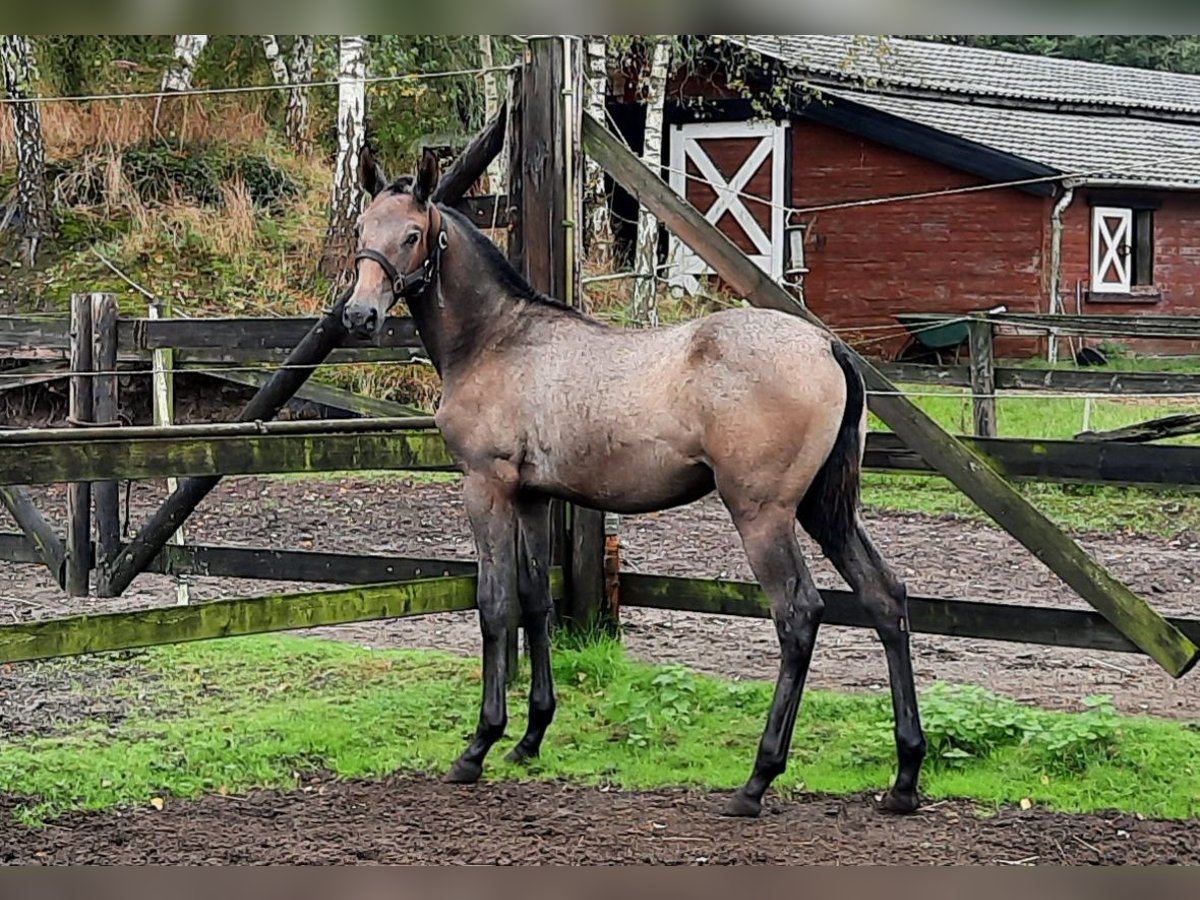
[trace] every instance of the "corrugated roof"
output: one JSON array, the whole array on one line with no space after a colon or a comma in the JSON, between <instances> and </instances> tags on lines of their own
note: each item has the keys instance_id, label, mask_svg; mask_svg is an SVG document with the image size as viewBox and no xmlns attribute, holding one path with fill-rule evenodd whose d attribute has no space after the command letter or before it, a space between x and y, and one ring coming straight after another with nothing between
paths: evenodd
<instances>
[{"instance_id":1,"label":"corrugated roof","mask_svg":"<svg viewBox=\"0 0 1200 900\"><path fill-rule=\"evenodd\" d=\"M891 86L965 95L1047 103L1067 103L1101 107L1200 114L1200 77L1128 67L869 35L720 35L715 37L734 42L796 68L838 79L879 81Z\"/></svg>"},{"instance_id":2,"label":"corrugated roof","mask_svg":"<svg viewBox=\"0 0 1200 900\"><path fill-rule=\"evenodd\" d=\"M873 36L772 35L719 36L785 62L797 74L816 84L820 91L1069 174L1130 185L1200 187L1200 123L1173 118L1170 113L1200 113L1200 77L889 38L884 42ZM1069 109L1054 112L1046 103L1071 104ZM1136 116L1119 112L1135 108Z\"/></svg>"},{"instance_id":3,"label":"corrugated roof","mask_svg":"<svg viewBox=\"0 0 1200 900\"><path fill-rule=\"evenodd\" d=\"M1170 121L1151 122L1141 119L1108 117L1101 119L1085 115L977 105L830 89L827 93L1050 167L1065 174L1086 176L1092 180L1109 180L1140 184L1200 184L1200 126Z\"/></svg>"}]
</instances>

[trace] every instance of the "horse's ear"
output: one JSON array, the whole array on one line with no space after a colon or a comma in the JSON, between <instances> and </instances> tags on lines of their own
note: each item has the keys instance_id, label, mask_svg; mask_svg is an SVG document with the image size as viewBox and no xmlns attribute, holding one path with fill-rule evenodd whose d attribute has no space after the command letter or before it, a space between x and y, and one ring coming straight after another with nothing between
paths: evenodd
<instances>
[{"instance_id":1,"label":"horse's ear","mask_svg":"<svg viewBox=\"0 0 1200 900\"><path fill-rule=\"evenodd\" d=\"M437 184L439 176L439 169L437 157L430 149L426 148L423 152L420 162L416 181L413 191L414 197L418 202L424 204L430 199Z\"/></svg>"},{"instance_id":2,"label":"horse's ear","mask_svg":"<svg viewBox=\"0 0 1200 900\"><path fill-rule=\"evenodd\" d=\"M373 198L387 186L387 181L382 167L375 158L369 147L364 145L359 157L359 174L361 187Z\"/></svg>"}]
</instances>

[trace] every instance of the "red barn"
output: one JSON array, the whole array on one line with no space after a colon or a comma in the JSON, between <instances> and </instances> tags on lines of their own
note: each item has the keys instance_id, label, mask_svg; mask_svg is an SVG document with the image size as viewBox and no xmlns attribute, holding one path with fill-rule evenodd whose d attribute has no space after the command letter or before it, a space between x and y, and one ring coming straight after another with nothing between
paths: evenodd
<instances>
[{"instance_id":1,"label":"red barn","mask_svg":"<svg viewBox=\"0 0 1200 900\"><path fill-rule=\"evenodd\" d=\"M672 184L775 278L791 285L813 311L839 331L887 337L863 348L894 356L907 340L903 333L878 329L907 312L959 313L1005 306L1009 311L1200 315L1200 77L888 38L811 35L707 36L702 57L672 77L667 94L663 161ZM707 269L685 246L671 238L667 250L669 280L686 289ZM618 100L609 108L634 144L641 140L631 103ZM1030 352L1035 342L1019 340L1000 350Z\"/></svg>"}]
</instances>

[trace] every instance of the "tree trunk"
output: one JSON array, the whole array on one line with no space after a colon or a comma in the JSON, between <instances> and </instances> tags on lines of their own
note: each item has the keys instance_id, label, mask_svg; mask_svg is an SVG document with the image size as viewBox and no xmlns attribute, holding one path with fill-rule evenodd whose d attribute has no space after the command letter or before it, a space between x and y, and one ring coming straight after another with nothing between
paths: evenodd
<instances>
[{"instance_id":1,"label":"tree trunk","mask_svg":"<svg viewBox=\"0 0 1200 900\"><path fill-rule=\"evenodd\" d=\"M162 84L162 91L188 91L192 85L192 76L199 56L208 42L208 35L190 35L183 34L175 36L174 57L172 66L165 72Z\"/></svg>"},{"instance_id":2,"label":"tree trunk","mask_svg":"<svg viewBox=\"0 0 1200 900\"><path fill-rule=\"evenodd\" d=\"M5 227L12 227L20 237L20 251L24 264L32 266L35 262L39 244L50 232L50 219L45 180L45 150L38 103L34 102L7 103L13 122L18 166L15 207L4 211L0 219ZM2 35L0 39L0 62L3 68L4 87L7 97L15 100L32 97L36 70L33 48L28 38L22 35Z\"/></svg>"},{"instance_id":3,"label":"tree trunk","mask_svg":"<svg viewBox=\"0 0 1200 900\"><path fill-rule=\"evenodd\" d=\"M587 224L584 235L586 248L591 260L603 267L611 261L612 251L612 235L607 196L605 190L605 176L601 167L589 157L585 159L584 198ZM606 122L606 99L608 82L607 67L607 48L605 35L590 35L587 45L588 60L586 112L602 124Z\"/></svg>"},{"instance_id":4,"label":"tree trunk","mask_svg":"<svg viewBox=\"0 0 1200 900\"><path fill-rule=\"evenodd\" d=\"M497 81L497 73L488 70L494 66L491 35L478 35L480 52L481 67L485 70L482 75L485 100L485 121L490 121L498 111L500 93ZM506 182L504 167L505 155L502 151L492 160L487 169L488 192L495 195L504 194Z\"/></svg>"},{"instance_id":5,"label":"tree trunk","mask_svg":"<svg viewBox=\"0 0 1200 900\"><path fill-rule=\"evenodd\" d=\"M310 149L308 126L308 118L309 112L307 83L311 80L313 65L313 35L295 35L293 44L289 69L292 88L288 94L286 117L286 134L289 141L296 150L304 152Z\"/></svg>"},{"instance_id":6,"label":"tree trunk","mask_svg":"<svg viewBox=\"0 0 1200 900\"><path fill-rule=\"evenodd\" d=\"M658 219L642 205L639 210L635 255L635 272L637 277L634 283L632 317L636 323L653 326L658 324L656 265L658 240ZM646 94L646 115L642 162L658 175L661 165L661 157L664 95L670 60L670 35L659 35L656 40Z\"/></svg>"},{"instance_id":7,"label":"tree trunk","mask_svg":"<svg viewBox=\"0 0 1200 900\"><path fill-rule=\"evenodd\" d=\"M358 160L365 142L365 40L363 36L343 35L339 41L337 133L338 143L331 202L330 217L322 261L322 272L337 283L348 273L349 260L354 248L355 222L361 211L363 194L357 175Z\"/></svg>"},{"instance_id":8,"label":"tree trunk","mask_svg":"<svg viewBox=\"0 0 1200 900\"><path fill-rule=\"evenodd\" d=\"M161 85L161 92L178 92L190 90L192 86L192 77L198 59L208 41L208 35L190 35L183 34L175 36L174 54L172 63L164 73ZM165 99L161 94L156 103L153 121L153 127L158 130Z\"/></svg>"},{"instance_id":9,"label":"tree trunk","mask_svg":"<svg viewBox=\"0 0 1200 900\"><path fill-rule=\"evenodd\" d=\"M275 35L266 34L260 36L266 58L276 84L287 85L290 79L288 66L284 59Z\"/></svg>"},{"instance_id":10,"label":"tree trunk","mask_svg":"<svg viewBox=\"0 0 1200 900\"><path fill-rule=\"evenodd\" d=\"M266 57L276 83L288 87L285 120L285 130L288 141L297 150L303 152L308 149L307 120L308 116L308 99L306 83L311 79L313 45L311 35L294 35L290 56L286 56L280 47L275 35L262 35L261 39Z\"/></svg>"}]
</instances>

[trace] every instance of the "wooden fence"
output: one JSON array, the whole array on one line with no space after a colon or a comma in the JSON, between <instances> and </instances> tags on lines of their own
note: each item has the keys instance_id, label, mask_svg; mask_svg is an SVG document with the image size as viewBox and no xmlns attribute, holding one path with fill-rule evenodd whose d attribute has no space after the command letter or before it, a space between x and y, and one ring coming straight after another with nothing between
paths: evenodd
<instances>
[{"instance_id":1,"label":"wooden fence","mask_svg":"<svg viewBox=\"0 0 1200 900\"><path fill-rule=\"evenodd\" d=\"M967 316L929 313L905 315L906 322L918 328L966 320L968 364L948 366L907 363L881 363L879 369L899 383L971 388L975 436L991 438L998 434L997 391L1044 392L1136 396L1143 395L1200 396L1200 372L1136 372L1113 370L1101 365L1073 369L1000 365L994 353L994 336L1000 330L1019 333L1050 332L1061 335L1167 339L1185 341L1200 341L1200 317L1139 315L1095 315L989 312Z\"/></svg>"},{"instance_id":2,"label":"wooden fence","mask_svg":"<svg viewBox=\"0 0 1200 900\"><path fill-rule=\"evenodd\" d=\"M213 547L171 543L171 538L222 475L367 469L448 470L454 466L431 420L394 407L345 407L364 419L270 422L324 360L401 358L421 351L410 320L389 318L382 347L354 345L340 324L338 307L312 320L129 320L113 316L104 297L84 296L73 305L74 322L2 320L0 346L34 366L72 361L72 407L80 412L74 428L0 432L0 496L24 532L0 535L0 558L42 562L75 591L95 571L103 594L120 594L140 571L340 584L351 587L0 625L0 663L297 628L470 609L474 604L473 562L306 552L260 547ZM910 404L879 369L860 358L875 410L896 432L869 437L867 466L884 471L937 472L951 479L1100 612L1054 609L939 598L913 598L911 630L966 637L1147 653L1178 678L1200 659L1200 620L1161 619L1010 488L1009 479L1195 486L1200 469L1200 449L1136 446L1136 459L1121 442L1023 441L980 436L957 441ZM535 38L524 68L515 72L508 104L439 182L437 200L455 204L499 149L508 114L510 158L509 256L538 289L563 297L578 297L578 244L579 130L572 132L564 98L578 95L581 61L557 39ZM552 584L560 614L569 622L617 618L621 605L747 616L767 615L762 593L752 584L613 572L597 511L574 507L556 512ZM170 347L183 365L282 360L233 424L134 428L98 423L95 399L112 360L143 360ZM598 124L588 119L581 132L590 153L754 304L795 311L795 302ZM181 477L179 485L155 515L125 544L98 520L112 518L111 499L102 501L95 533L79 524L84 488L130 478ZM69 482L78 501L65 542L36 514L23 485ZM866 618L844 591L826 591L829 624L866 628ZM522 146L548 148L545 154L521 153ZM102 408L113 409L104 385ZM44 378L45 369L21 377Z\"/></svg>"}]
</instances>

